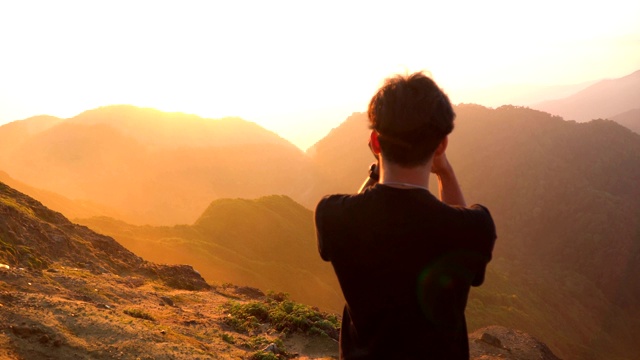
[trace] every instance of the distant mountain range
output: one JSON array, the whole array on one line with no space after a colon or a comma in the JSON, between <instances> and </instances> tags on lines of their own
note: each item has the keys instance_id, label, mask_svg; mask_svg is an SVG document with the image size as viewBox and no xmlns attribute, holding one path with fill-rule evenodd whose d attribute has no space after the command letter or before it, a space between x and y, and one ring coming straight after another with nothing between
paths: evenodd
<instances>
[{"instance_id":1,"label":"distant mountain range","mask_svg":"<svg viewBox=\"0 0 640 360\"><path fill-rule=\"evenodd\" d=\"M621 114L631 110L640 108L640 70L621 78L603 80L592 85L570 96L561 99L545 101L531 106L533 108L553 114L561 116L568 120L575 120L581 122L597 119L612 119Z\"/></svg>"},{"instance_id":2,"label":"distant mountain range","mask_svg":"<svg viewBox=\"0 0 640 360\"><path fill-rule=\"evenodd\" d=\"M639 108L633 109L622 113L612 117L610 119L630 129L636 133L640 135L640 106Z\"/></svg>"},{"instance_id":3,"label":"distant mountain range","mask_svg":"<svg viewBox=\"0 0 640 360\"><path fill-rule=\"evenodd\" d=\"M323 181L303 152L287 141L255 124L236 118L214 120L178 113L169 113L130 106L110 106L88 111L73 118L63 120L49 117L37 117L0 126L0 168L13 178L36 188L57 193L69 199L87 201L111 209L121 215L122 219L135 224L169 225L193 222L213 199L231 197L253 198L273 194L284 194L311 208L316 200L311 194L322 191L330 180Z\"/></svg>"}]
</instances>

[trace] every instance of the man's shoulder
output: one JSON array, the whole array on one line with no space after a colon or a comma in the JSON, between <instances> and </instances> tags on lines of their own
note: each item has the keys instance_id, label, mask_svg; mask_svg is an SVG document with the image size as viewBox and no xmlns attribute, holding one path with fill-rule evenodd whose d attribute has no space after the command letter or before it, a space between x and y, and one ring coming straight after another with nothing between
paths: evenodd
<instances>
[{"instance_id":1,"label":"man's shoulder","mask_svg":"<svg viewBox=\"0 0 640 360\"><path fill-rule=\"evenodd\" d=\"M340 211L357 205L360 201L368 196L369 191L365 191L364 193L354 194L332 194L324 196L318 203L316 207L316 213L321 212L332 211L330 212Z\"/></svg>"}]
</instances>

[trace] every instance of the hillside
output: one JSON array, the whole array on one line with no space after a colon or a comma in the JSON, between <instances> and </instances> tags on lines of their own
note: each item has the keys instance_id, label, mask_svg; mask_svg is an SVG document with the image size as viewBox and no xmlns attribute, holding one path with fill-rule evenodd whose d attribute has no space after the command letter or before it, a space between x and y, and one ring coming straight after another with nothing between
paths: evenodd
<instances>
[{"instance_id":1,"label":"hillside","mask_svg":"<svg viewBox=\"0 0 640 360\"><path fill-rule=\"evenodd\" d=\"M17 180L30 186L55 193L73 200L87 201L114 210L121 219L134 224L172 225L182 223L192 223L206 208L213 199L240 197L252 198L273 194L284 194L309 207L313 205L312 193L320 192L326 186L324 181L313 182L321 177L313 168L305 154L285 140L253 123L235 118L213 120L180 113L169 113L129 106L110 106L87 111L73 118L61 120L22 134L17 142L13 129L24 122L15 122L0 127L0 144L9 144L0 157L0 168Z\"/></svg>"},{"instance_id":2,"label":"hillside","mask_svg":"<svg viewBox=\"0 0 640 360\"><path fill-rule=\"evenodd\" d=\"M640 108L636 108L608 118L628 128L633 131L637 134L640 134Z\"/></svg>"},{"instance_id":3,"label":"hillside","mask_svg":"<svg viewBox=\"0 0 640 360\"><path fill-rule=\"evenodd\" d=\"M110 235L137 254L152 261L164 263L188 263L195 266L206 280L245 285L290 293L293 299L339 313L344 302L332 268L318 257L312 212L285 196L269 196L255 200L233 199L222 199L214 201L194 224L168 227L134 226L109 218L78 219L77 221L97 231Z\"/></svg>"},{"instance_id":4,"label":"hillside","mask_svg":"<svg viewBox=\"0 0 640 360\"><path fill-rule=\"evenodd\" d=\"M146 261L127 250L111 238L96 233L83 226L72 224L60 214L47 209L38 202L0 183L0 359L68 359L72 358L111 359L229 359L250 358L255 359L316 358L336 355L338 321L336 317L290 301L282 294L265 294L256 288L239 287L228 284L210 287L189 265L158 265ZM263 349L272 344L271 357Z\"/></svg>"},{"instance_id":5,"label":"hillside","mask_svg":"<svg viewBox=\"0 0 640 360\"><path fill-rule=\"evenodd\" d=\"M456 106L456 128L450 139L448 155L456 171L468 202L479 202L489 207L496 221L498 234L495 253L485 285L472 291L468 313L470 329L496 324L524 330L544 341L562 358L598 359L633 358L635 345L629 334L640 333L640 322L632 319L640 319L640 287L632 275L640 271L640 188L636 185L640 175L640 137L612 121L599 120L587 123L570 122L535 110L506 106L494 110L471 104ZM310 154L318 164L331 164L322 171L330 172L332 168L353 167L337 191L353 192L361 183L371 159L366 143L352 140L367 137L367 126L357 127L346 122L343 129L337 128L321 143L334 144L321 153Z\"/></svg>"},{"instance_id":6,"label":"hillside","mask_svg":"<svg viewBox=\"0 0 640 360\"><path fill-rule=\"evenodd\" d=\"M574 120L582 122L600 118L608 118L632 109L636 109L640 103L640 70L629 75L616 79L610 79L601 81L582 90L570 96L561 99L545 101L531 106L533 108L553 114L561 116L566 119L570 120Z\"/></svg>"}]
</instances>

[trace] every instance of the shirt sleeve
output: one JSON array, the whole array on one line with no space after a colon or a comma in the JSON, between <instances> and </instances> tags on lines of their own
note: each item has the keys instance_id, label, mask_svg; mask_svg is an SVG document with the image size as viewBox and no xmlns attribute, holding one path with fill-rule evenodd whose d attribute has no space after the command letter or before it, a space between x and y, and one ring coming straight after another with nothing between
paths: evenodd
<instances>
[{"instance_id":1,"label":"shirt sleeve","mask_svg":"<svg viewBox=\"0 0 640 360\"><path fill-rule=\"evenodd\" d=\"M315 218L316 234L318 250L321 257L324 261L330 261L330 240L327 236L328 218L331 211L327 209L328 207L329 197L325 197L317 204L315 212Z\"/></svg>"},{"instance_id":2,"label":"shirt sleeve","mask_svg":"<svg viewBox=\"0 0 640 360\"><path fill-rule=\"evenodd\" d=\"M488 209L481 205L476 204L471 207L477 211L478 221L477 225L478 229L477 238L475 241L475 251L479 258L478 268L471 283L472 286L480 286L484 281L486 271L486 267L492 257L492 253L497 237L494 221Z\"/></svg>"}]
</instances>

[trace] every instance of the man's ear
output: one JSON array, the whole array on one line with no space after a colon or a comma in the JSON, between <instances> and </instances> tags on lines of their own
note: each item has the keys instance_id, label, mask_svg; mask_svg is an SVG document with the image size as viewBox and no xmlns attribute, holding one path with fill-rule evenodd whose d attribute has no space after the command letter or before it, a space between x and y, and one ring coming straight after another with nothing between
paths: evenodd
<instances>
[{"instance_id":1,"label":"man's ear","mask_svg":"<svg viewBox=\"0 0 640 360\"><path fill-rule=\"evenodd\" d=\"M379 155L381 152L377 131L373 130L370 135L369 145L374 155Z\"/></svg>"},{"instance_id":2,"label":"man's ear","mask_svg":"<svg viewBox=\"0 0 640 360\"><path fill-rule=\"evenodd\" d=\"M440 155L445 152L448 145L448 136L445 136L438 146L435 151L435 156Z\"/></svg>"}]
</instances>

